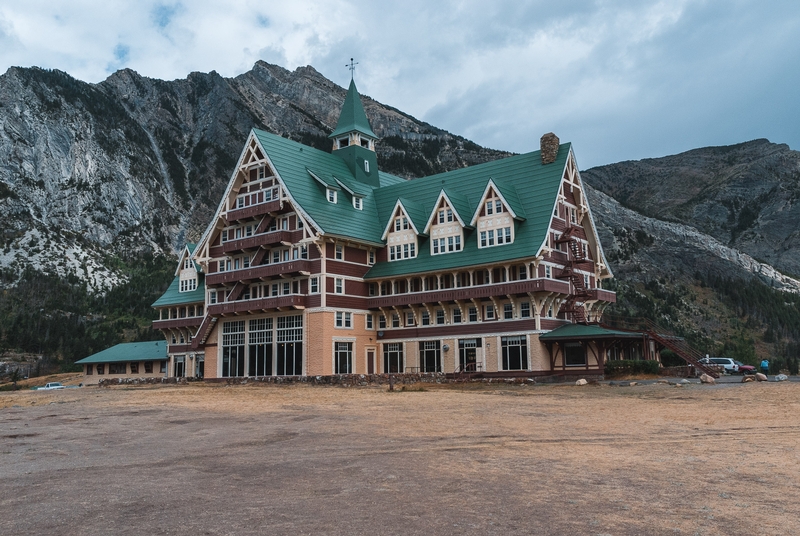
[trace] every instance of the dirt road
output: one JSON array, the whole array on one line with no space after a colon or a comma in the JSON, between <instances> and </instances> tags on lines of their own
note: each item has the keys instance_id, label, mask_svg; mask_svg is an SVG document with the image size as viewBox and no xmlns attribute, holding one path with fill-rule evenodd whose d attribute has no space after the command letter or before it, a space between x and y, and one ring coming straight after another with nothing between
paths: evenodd
<instances>
[{"instance_id":1,"label":"dirt road","mask_svg":"<svg viewBox=\"0 0 800 536\"><path fill-rule=\"evenodd\" d=\"M379 388L354 389L296 386L175 386L152 388L86 388L47 392L0 393L0 534L522 534L800 534L800 383L782 383L708 386L463 386L391 393Z\"/></svg>"}]
</instances>

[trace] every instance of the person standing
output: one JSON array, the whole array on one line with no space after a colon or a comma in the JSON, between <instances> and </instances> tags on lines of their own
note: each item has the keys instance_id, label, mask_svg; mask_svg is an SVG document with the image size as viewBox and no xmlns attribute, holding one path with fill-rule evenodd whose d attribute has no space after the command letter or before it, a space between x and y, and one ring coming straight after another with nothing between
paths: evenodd
<instances>
[{"instance_id":1,"label":"person standing","mask_svg":"<svg viewBox=\"0 0 800 536\"><path fill-rule=\"evenodd\" d=\"M760 365L761 371L764 375L768 375L769 369L769 362L766 358L764 359L763 359Z\"/></svg>"}]
</instances>

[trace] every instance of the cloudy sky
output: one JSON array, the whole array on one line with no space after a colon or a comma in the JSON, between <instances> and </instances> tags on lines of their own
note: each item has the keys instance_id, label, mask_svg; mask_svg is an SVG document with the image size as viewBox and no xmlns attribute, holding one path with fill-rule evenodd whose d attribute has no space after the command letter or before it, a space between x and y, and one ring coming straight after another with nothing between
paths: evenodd
<instances>
[{"instance_id":1,"label":"cloudy sky","mask_svg":"<svg viewBox=\"0 0 800 536\"><path fill-rule=\"evenodd\" d=\"M291 70L309 64L335 82L346 86L350 75L345 65L351 56L359 62L355 78L361 93L488 147L519 152L537 149L540 135L552 130L564 141L573 141L581 168L624 160L661 156L708 145L725 145L764 137L800 150L800 3L795 0L596 0L493 0L372 2L368 0L233 0L133 1L111 0L4 0L0 6L0 73L10 66L36 66L59 69L87 82L99 82L118 69L128 67L150 77L165 79L185 78L190 71L215 71L229 77L248 71L259 58Z\"/></svg>"}]
</instances>

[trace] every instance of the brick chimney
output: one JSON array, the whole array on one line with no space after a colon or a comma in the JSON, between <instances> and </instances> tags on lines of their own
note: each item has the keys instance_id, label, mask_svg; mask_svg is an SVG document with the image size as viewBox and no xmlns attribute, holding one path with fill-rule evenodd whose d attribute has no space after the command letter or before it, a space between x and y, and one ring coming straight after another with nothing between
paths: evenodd
<instances>
[{"instance_id":1,"label":"brick chimney","mask_svg":"<svg viewBox=\"0 0 800 536\"><path fill-rule=\"evenodd\" d=\"M554 133L550 132L542 136L540 140L540 145L542 164L545 165L553 162L556 160L559 148L560 142L559 138Z\"/></svg>"}]
</instances>

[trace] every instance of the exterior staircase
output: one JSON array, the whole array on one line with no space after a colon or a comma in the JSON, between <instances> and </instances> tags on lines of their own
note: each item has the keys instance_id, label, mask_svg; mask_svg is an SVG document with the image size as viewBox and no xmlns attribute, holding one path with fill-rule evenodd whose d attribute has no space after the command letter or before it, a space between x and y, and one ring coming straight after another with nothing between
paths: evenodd
<instances>
[{"instance_id":1,"label":"exterior staircase","mask_svg":"<svg viewBox=\"0 0 800 536\"><path fill-rule=\"evenodd\" d=\"M570 226L565 231L556 241L557 244L566 243L569 249L569 258L560 274L555 278L568 280L571 284L572 291L560 310L570 317L574 323L586 323L586 312L583 304L590 295L583 276L575 271L584 265L592 263L587 258L581 245L573 234L578 227Z\"/></svg>"},{"instance_id":2,"label":"exterior staircase","mask_svg":"<svg viewBox=\"0 0 800 536\"><path fill-rule=\"evenodd\" d=\"M686 342L684 338L677 335L673 332L647 319L641 318L627 318L604 315L601 325L606 328L624 331L644 332L652 339L664 347L673 351L690 365L714 378L719 378L719 372L711 366L700 361L705 356Z\"/></svg>"},{"instance_id":3,"label":"exterior staircase","mask_svg":"<svg viewBox=\"0 0 800 536\"><path fill-rule=\"evenodd\" d=\"M206 314L200 326L191 341L191 349L197 349L202 344L203 344L217 321L217 318L206 313Z\"/></svg>"}]
</instances>

